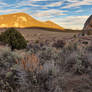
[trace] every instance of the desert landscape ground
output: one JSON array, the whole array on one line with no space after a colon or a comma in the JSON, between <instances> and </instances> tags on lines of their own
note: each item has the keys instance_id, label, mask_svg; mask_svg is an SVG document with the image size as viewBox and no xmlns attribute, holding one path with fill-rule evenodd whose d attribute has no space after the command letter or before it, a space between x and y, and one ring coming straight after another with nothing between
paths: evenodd
<instances>
[{"instance_id":1,"label":"desert landscape ground","mask_svg":"<svg viewBox=\"0 0 92 92\"><path fill-rule=\"evenodd\" d=\"M92 0L0 0L0 92L92 92Z\"/></svg>"},{"instance_id":2,"label":"desert landscape ground","mask_svg":"<svg viewBox=\"0 0 92 92\"><path fill-rule=\"evenodd\" d=\"M66 38L67 39L73 37L75 35L76 35L80 34L81 30L67 30L67 29L64 31L56 29L51 29L37 28L16 28L24 37L26 40L30 41L34 40L33 41L39 40L40 41L50 40L49 41L53 40L57 40ZM0 33L4 32L5 30L6 32L6 28L2 29L4 28L0 29Z\"/></svg>"},{"instance_id":3,"label":"desert landscape ground","mask_svg":"<svg viewBox=\"0 0 92 92\"><path fill-rule=\"evenodd\" d=\"M92 92L92 44L92 37L91 35L85 36L80 36L78 35L82 32L78 31L74 31L72 30L69 32L68 30L64 31L65 32L61 31L51 30L35 28L29 28L21 29L17 28L16 30L22 34L27 41L27 47L24 49L18 50L16 49L12 51L10 46L9 45L0 43L0 71L1 69L0 78L0 92ZM4 39L6 39L6 41L10 37L11 42L14 41L13 39L20 40L17 36L17 34L13 35L15 37L12 38L11 32L14 32L13 28L9 33L7 39L4 35ZM4 33L7 29L3 28L5 29L0 29L0 34Z\"/></svg>"},{"instance_id":4,"label":"desert landscape ground","mask_svg":"<svg viewBox=\"0 0 92 92\"><path fill-rule=\"evenodd\" d=\"M6 15L0 16L1 20L0 25L1 25L0 32L0 92L92 92L92 37L91 30L90 21L87 21L84 26L86 26L81 30L79 30L65 29L52 22L40 22L36 20L30 16L25 14L26 13L17 13L19 14ZM4 18L8 20L3 20ZM12 20L9 21L8 18ZM29 19L25 22L25 21L26 19ZM31 22L29 22L32 21L32 25ZM14 21L17 20L19 21Z\"/></svg>"}]
</instances>

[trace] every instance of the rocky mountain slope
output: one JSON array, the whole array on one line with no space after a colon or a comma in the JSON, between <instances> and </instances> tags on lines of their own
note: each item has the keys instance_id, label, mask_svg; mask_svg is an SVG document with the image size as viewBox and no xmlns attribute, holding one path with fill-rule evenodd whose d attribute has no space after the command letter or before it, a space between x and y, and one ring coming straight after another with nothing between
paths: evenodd
<instances>
[{"instance_id":1,"label":"rocky mountain slope","mask_svg":"<svg viewBox=\"0 0 92 92\"><path fill-rule=\"evenodd\" d=\"M63 30L65 29L60 26L50 21L44 22L39 21L35 19L29 15L25 13L13 13L15 14L1 15L0 16L0 28L7 27L5 28L10 27L16 27L20 28L31 27L38 27L47 28L51 28Z\"/></svg>"},{"instance_id":2,"label":"rocky mountain slope","mask_svg":"<svg viewBox=\"0 0 92 92\"><path fill-rule=\"evenodd\" d=\"M83 31L84 33L88 33L88 31L92 30L92 14L87 20L84 25Z\"/></svg>"}]
</instances>

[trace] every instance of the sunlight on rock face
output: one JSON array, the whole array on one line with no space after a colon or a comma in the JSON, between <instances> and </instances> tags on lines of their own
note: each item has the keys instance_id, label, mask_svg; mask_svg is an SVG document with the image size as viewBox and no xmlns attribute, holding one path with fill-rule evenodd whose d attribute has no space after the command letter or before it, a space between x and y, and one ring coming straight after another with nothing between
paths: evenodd
<instances>
[{"instance_id":1,"label":"sunlight on rock face","mask_svg":"<svg viewBox=\"0 0 92 92\"><path fill-rule=\"evenodd\" d=\"M1 24L0 27L6 27L8 25L4 24Z\"/></svg>"},{"instance_id":2,"label":"sunlight on rock face","mask_svg":"<svg viewBox=\"0 0 92 92\"><path fill-rule=\"evenodd\" d=\"M16 17L16 15L12 16L15 17Z\"/></svg>"},{"instance_id":3,"label":"sunlight on rock face","mask_svg":"<svg viewBox=\"0 0 92 92\"><path fill-rule=\"evenodd\" d=\"M19 27L19 23L15 22L14 26L17 27Z\"/></svg>"},{"instance_id":4,"label":"sunlight on rock face","mask_svg":"<svg viewBox=\"0 0 92 92\"><path fill-rule=\"evenodd\" d=\"M3 15L1 18L0 16L0 19L4 19Z\"/></svg>"},{"instance_id":5,"label":"sunlight on rock face","mask_svg":"<svg viewBox=\"0 0 92 92\"><path fill-rule=\"evenodd\" d=\"M26 17L21 16L21 17L18 18L22 20L26 22L27 22L27 21Z\"/></svg>"}]
</instances>

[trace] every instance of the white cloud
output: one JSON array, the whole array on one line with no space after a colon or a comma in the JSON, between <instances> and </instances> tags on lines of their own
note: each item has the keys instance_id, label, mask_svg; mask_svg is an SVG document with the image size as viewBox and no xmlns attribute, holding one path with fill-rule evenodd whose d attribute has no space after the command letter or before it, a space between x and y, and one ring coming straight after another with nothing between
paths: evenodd
<instances>
[{"instance_id":1,"label":"white cloud","mask_svg":"<svg viewBox=\"0 0 92 92\"><path fill-rule=\"evenodd\" d=\"M55 2L47 5L44 7L55 7L60 6L64 3L61 1L57 2Z\"/></svg>"},{"instance_id":2,"label":"white cloud","mask_svg":"<svg viewBox=\"0 0 92 92\"><path fill-rule=\"evenodd\" d=\"M47 0L30 0L33 1L49 1Z\"/></svg>"},{"instance_id":3,"label":"white cloud","mask_svg":"<svg viewBox=\"0 0 92 92\"><path fill-rule=\"evenodd\" d=\"M6 4L8 3L2 2L0 0L0 8L10 7L12 5Z\"/></svg>"},{"instance_id":4,"label":"white cloud","mask_svg":"<svg viewBox=\"0 0 92 92\"><path fill-rule=\"evenodd\" d=\"M28 8L24 9L20 9L22 10L18 9L10 9L2 10L4 9L0 10L0 13L5 13L3 14L9 13L22 12L24 12L28 10Z\"/></svg>"},{"instance_id":5,"label":"white cloud","mask_svg":"<svg viewBox=\"0 0 92 92\"><path fill-rule=\"evenodd\" d=\"M68 11L66 11L53 9L49 9L51 10L39 11L38 11L32 14L34 17L49 17L56 16L67 15L64 13Z\"/></svg>"},{"instance_id":6,"label":"white cloud","mask_svg":"<svg viewBox=\"0 0 92 92\"><path fill-rule=\"evenodd\" d=\"M68 16L64 18L57 18L53 20L53 19L51 20L57 23L58 24L59 24L65 28L66 28L70 29L68 28L75 29L82 29L84 24L88 17L89 16Z\"/></svg>"},{"instance_id":7,"label":"white cloud","mask_svg":"<svg viewBox=\"0 0 92 92\"><path fill-rule=\"evenodd\" d=\"M31 2L33 1L22 1L18 3L15 5L18 9L18 7L31 6L40 6Z\"/></svg>"},{"instance_id":8,"label":"white cloud","mask_svg":"<svg viewBox=\"0 0 92 92\"><path fill-rule=\"evenodd\" d=\"M0 1L0 5L8 5L8 4Z\"/></svg>"},{"instance_id":9,"label":"white cloud","mask_svg":"<svg viewBox=\"0 0 92 92\"><path fill-rule=\"evenodd\" d=\"M67 0L71 2L72 3L70 3L67 5L61 8L69 8L76 7L84 5L92 5L92 0L83 0L81 1L77 0L74 2L72 2L71 0Z\"/></svg>"},{"instance_id":10,"label":"white cloud","mask_svg":"<svg viewBox=\"0 0 92 92\"><path fill-rule=\"evenodd\" d=\"M66 0L69 2L77 2L81 0L79 0Z\"/></svg>"},{"instance_id":11,"label":"white cloud","mask_svg":"<svg viewBox=\"0 0 92 92\"><path fill-rule=\"evenodd\" d=\"M47 0L33 0L23 1L25 0L21 1L17 4L16 3L16 7L31 6L34 7L39 7L45 9L47 9L49 7L57 7L62 5L64 3L61 1L53 2L49 4L50 3L46 3L43 5L39 5L39 2L38 4L34 2L41 1L46 1L50 2Z\"/></svg>"},{"instance_id":12,"label":"white cloud","mask_svg":"<svg viewBox=\"0 0 92 92\"><path fill-rule=\"evenodd\" d=\"M84 12L84 10L83 10L78 10L74 12L79 13Z\"/></svg>"}]
</instances>

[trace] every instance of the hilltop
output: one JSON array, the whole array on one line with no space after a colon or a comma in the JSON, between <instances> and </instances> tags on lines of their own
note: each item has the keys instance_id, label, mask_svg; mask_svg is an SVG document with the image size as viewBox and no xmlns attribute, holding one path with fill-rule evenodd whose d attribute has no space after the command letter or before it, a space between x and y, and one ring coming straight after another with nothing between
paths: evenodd
<instances>
[{"instance_id":1,"label":"hilltop","mask_svg":"<svg viewBox=\"0 0 92 92\"><path fill-rule=\"evenodd\" d=\"M35 27L46 28L51 28L55 29L64 30L64 28L50 21L42 22L37 20L31 16L25 13L14 13L14 14L0 15L0 28L7 28L11 27L20 28Z\"/></svg>"}]
</instances>

